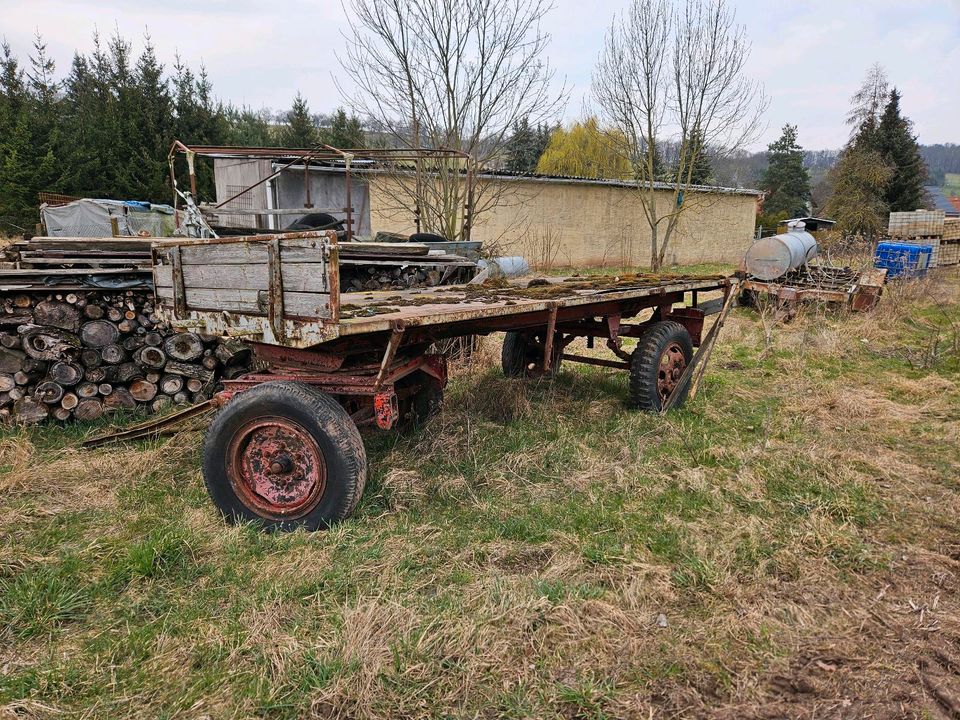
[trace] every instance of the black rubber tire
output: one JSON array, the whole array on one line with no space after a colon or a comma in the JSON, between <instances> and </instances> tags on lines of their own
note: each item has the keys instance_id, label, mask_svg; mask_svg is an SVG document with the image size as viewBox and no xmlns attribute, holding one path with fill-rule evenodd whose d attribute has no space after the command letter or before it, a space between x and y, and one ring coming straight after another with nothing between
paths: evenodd
<instances>
[{"instance_id":1,"label":"black rubber tire","mask_svg":"<svg viewBox=\"0 0 960 720\"><path fill-rule=\"evenodd\" d=\"M545 375L541 370L543 359L543 350L534 342L540 339L539 336L533 336L531 343L531 336L521 332L510 331L505 334L501 356L501 364L504 375L508 377L533 379L552 376L558 371L561 361L558 353L556 353L550 369ZM532 369L529 365L536 365Z\"/></svg>"},{"instance_id":2,"label":"black rubber tire","mask_svg":"<svg viewBox=\"0 0 960 720\"><path fill-rule=\"evenodd\" d=\"M693 344L689 333L683 325L673 321L662 321L652 324L641 337L631 357L629 375L629 405L640 410L658 412L662 409L662 400L657 386L661 357L672 342L678 342L688 365L693 357ZM684 403L689 387L689 383L680 390L681 394L673 407L680 407Z\"/></svg>"},{"instance_id":3,"label":"black rubber tire","mask_svg":"<svg viewBox=\"0 0 960 720\"><path fill-rule=\"evenodd\" d=\"M290 231L303 231L317 229L329 229L342 227L345 220L340 220L328 213L309 213L296 220L286 227L285 230Z\"/></svg>"},{"instance_id":4,"label":"black rubber tire","mask_svg":"<svg viewBox=\"0 0 960 720\"><path fill-rule=\"evenodd\" d=\"M425 423L439 412L443 404L444 390L439 381L435 378L424 374L423 383L420 390L413 396L411 404L411 420L414 425L421 425Z\"/></svg>"},{"instance_id":5,"label":"black rubber tire","mask_svg":"<svg viewBox=\"0 0 960 720\"><path fill-rule=\"evenodd\" d=\"M741 307L754 308L757 306L757 295L755 291L747 289L740 292L737 299L737 305Z\"/></svg>"},{"instance_id":6,"label":"black rubber tire","mask_svg":"<svg viewBox=\"0 0 960 720\"><path fill-rule=\"evenodd\" d=\"M421 243L448 242L447 238L439 234L426 232L410 234L409 241L415 243Z\"/></svg>"},{"instance_id":7,"label":"black rubber tire","mask_svg":"<svg viewBox=\"0 0 960 720\"><path fill-rule=\"evenodd\" d=\"M326 528L350 515L362 495L367 475L366 454L359 431L347 412L331 397L303 383L281 381L261 384L237 395L218 414L206 432L203 451L203 472L208 494L229 522L257 521L266 530L288 531L300 528L312 531ZM319 446L326 464L326 483L320 500L307 515L294 519L276 519L262 516L244 503L233 488L226 470L228 447L236 431L247 422L262 416L274 416L291 419L309 433Z\"/></svg>"}]
</instances>

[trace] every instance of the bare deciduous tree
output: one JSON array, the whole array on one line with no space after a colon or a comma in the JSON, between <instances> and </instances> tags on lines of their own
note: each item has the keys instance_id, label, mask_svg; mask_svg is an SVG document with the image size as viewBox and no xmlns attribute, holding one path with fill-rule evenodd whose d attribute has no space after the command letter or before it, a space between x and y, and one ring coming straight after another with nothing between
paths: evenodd
<instances>
[{"instance_id":1,"label":"bare deciduous tree","mask_svg":"<svg viewBox=\"0 0 960 720\"><path fill-rule=\"evenodd\" d=\"M544 56L550 36L540 29L540 21L552 7L547 0L349 0L350 32L343 67L356 88L341 88L352 101L353 110L384 129L402 148L450 148L471 154L476 167L483 167L503 152L514 122L526 117L531 123L551 120L563 103L565 93L552 94L553 73ZM466 190L463 159L428 159L398 168L385 179L385 189L399 208L418 213L422 228L455 240L463 233ZM477 184L474 197L474 219L500 202L503 185L485 182Z\"/></svg>"},{"instance_id":2,"label":"bare deciduous tree","mask_svg":"<svg viewBox=\"0 0 960 720\"><path fill-rule=\"evenodd\" d=\"M890 85L885 69L878 63L874 63L869 69L861 86L851 99L852 107L846 118L847 124L851 126L851 140L855 139L865 128L874 129L879 123L882 112L889 98Z\"/></svg>"},{"instance_id":3,"label":"bare deciduous tree","mask_svg":"<svg viewBox=\"0 0 960 720\"><path fill-rule=\"evenodd\" d=\"M689 197L693 174L702 153L708 148L714 155L725 156L745 147L757 137L766 103L761 90L743 74L750 50L745 34L725 0L686 0L678 9L672 0L632 0L630 7L612 22L593 76L593 92L605 123L619 140L619 149L631 164L645 218L651 230L651 268L662 268L669 244L683 212L695 202ZM664 169L663 157L673 153L675 161ZM673 194L670 201L657 197L665 188Z\"/></svg>"}]
</instances>

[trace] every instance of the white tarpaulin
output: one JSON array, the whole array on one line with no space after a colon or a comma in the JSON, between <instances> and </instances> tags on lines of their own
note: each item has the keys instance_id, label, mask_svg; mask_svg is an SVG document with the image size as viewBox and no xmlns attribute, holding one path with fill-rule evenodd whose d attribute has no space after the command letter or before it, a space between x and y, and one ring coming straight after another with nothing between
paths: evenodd
<instances>
[{"instance_id":1,"label":"white tarpaulin","mask_svg":"<svg viewBox=\"0 0 960 720\"><path fill-rule=\"evenodd\" d=\"M122 201L99 199L80 199L64 205L52 206L45 204L41 205L41 215L48 237L110 237L114 235L111 219L116 218L118 235L123 236L138 236L167 237L172 236L175 228L174 210L171 206L132 201Z\"/></svg>"}]
</instances>

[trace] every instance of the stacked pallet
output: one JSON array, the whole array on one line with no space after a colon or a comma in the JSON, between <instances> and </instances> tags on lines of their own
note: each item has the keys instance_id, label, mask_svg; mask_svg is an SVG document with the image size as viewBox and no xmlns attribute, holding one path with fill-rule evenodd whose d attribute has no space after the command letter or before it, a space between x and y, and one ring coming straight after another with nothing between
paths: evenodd
<instances>
[{"instance_id":1,"label":"stacked pallet","mask_svg":"<svg viewBox=\"0 0 960 720\"><path fill-rule=\"evenodd\" d=\"M39 236L15 242L4 249L5 256L0 259L0 291L42 290L54 285L61 289L79 289L90 286L115 284L122 280L126 285L147 284L150 278L152 238L80 238Z\"/></svg>"},{"instance_id":2,"label":"stacked pallet","mask_svg":"<svg viewBox=\"0 0 960 720\"><path fill-rule=\"evenodd\" d=\"M906 239L919 238L938 238L942 237L944 230L945 213L941 210L918 210L910 212L891 212L889 217L888 232L890 237Z\"/></svg>"},{"instance_id":3,"label":"stacked pallet","mask_svg":"<svg viewBox=\"0 0 960 720\"><path fill-rule=\"evenodd\" d=\"M960 241L960 218L945 218L943 229L942 240L947 241Z\"/></svg>"},{"instance_id":4,"label":"stacked pallet","mask_svg":"<svg viewBox=\"0 0 960 720\"><path fill-rule=\"evenodd\" d=\"M0 417L31 423L47 420L92 420L117 409L160 411L168 407L199 402L210 397L221 377L234 377L245 371L250 351L238 343L192 333L173 333L155 312L152 293L130 290L112 293L88 292L19 293L0 298Z\"/></svg>"}]
</instances>

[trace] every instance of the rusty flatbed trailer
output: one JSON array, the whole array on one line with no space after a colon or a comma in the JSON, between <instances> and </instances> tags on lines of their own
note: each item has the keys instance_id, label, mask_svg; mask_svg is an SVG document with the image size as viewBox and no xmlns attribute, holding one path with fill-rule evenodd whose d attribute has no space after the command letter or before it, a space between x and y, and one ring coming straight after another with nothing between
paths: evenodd
<instances>
[{"instance_id":1,"label":"rusty flatbed trailer","mask_svg":"<svg viewBox=\"0 0 960 720\"><path fill-rule=\"evenodd\" d=\"M859 272L848 267L832 267L824 265L811 264L790 272L774 281L763 281L747 276L742 283L741 303L745 305L755 304L756 296L766 296L783 305L789 316L795 314L797 304L803 302L814 302L848 307L854 311L867 311L873 309L881 297L887 273L885 269L870 268Z\"/></svg>"},{"instance_id":2,"label":"rusty flatbed trailer","mask_svg":"<svg viewBox=\"0 0 960 720\"><path fill-rule=\"evenodd\" d=\"M629 371L630 403L639 409L658 411L674 392L685 393L679 382L701 338L705 316L717 311L734 286L728 278L634 275L542 279L400 291L339 293L339 258L350 253L349 243L339 244L334 232L309 232L214 240L162 242L154 246L154 280L158 306L178 329L240 337L252 345L260 370L226 382L214 402L222 407L206 434L204 449L204 478L211 497L228 519L260 521L270 529L322 528L349 515L361 495L366 476L366 458L358 426L374 425L387 430L400 423L422 421L439 407L447 377L446 358L430 350L436 341L468 335L506 332L502 356L503 371L509 376L535 378L551 375L562 362L579 362ZM576 338L586 338L589 349L601 338L612 359L566 352ZM621 340L638 338L637 347L629 352ZM719 296L700 303L705 293Z\"/></svg>"}]
</instances>

